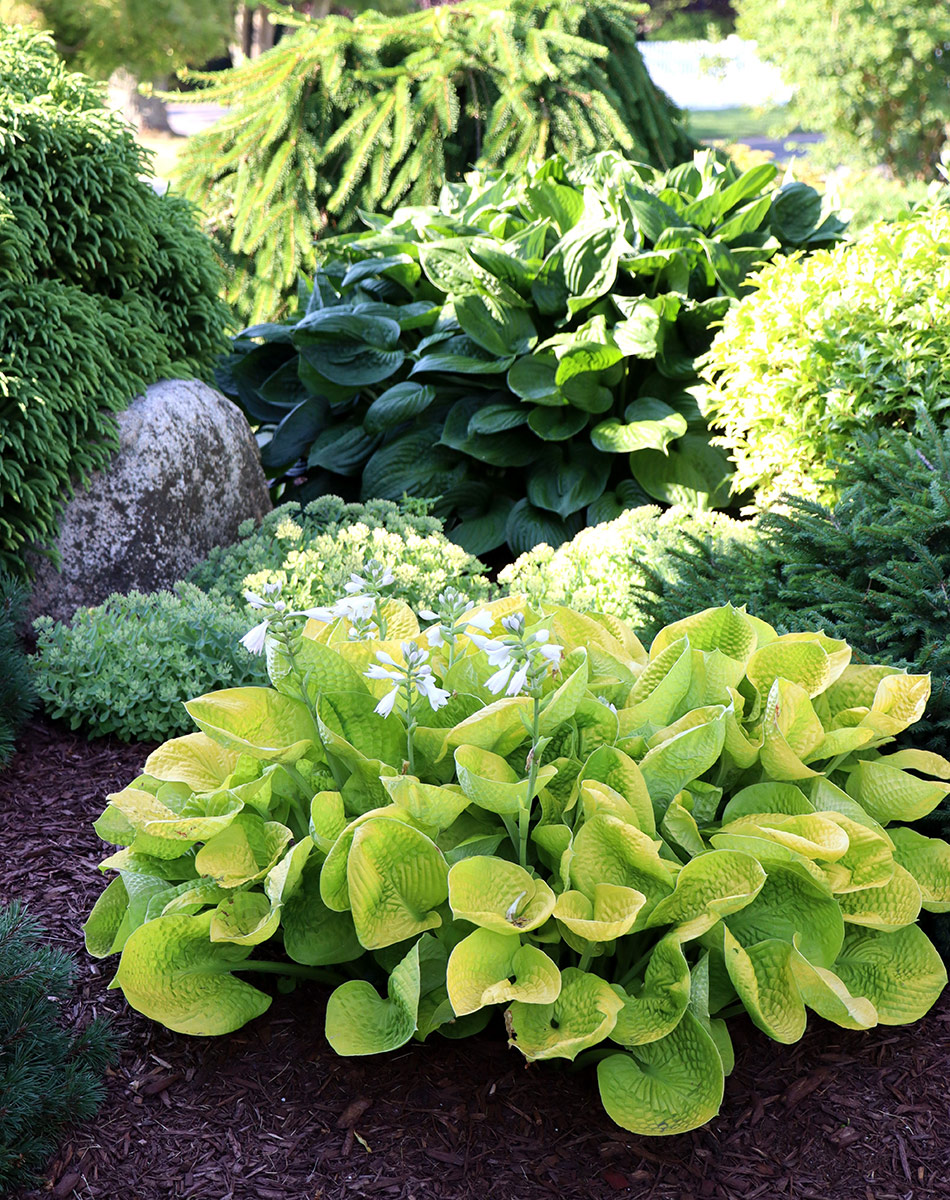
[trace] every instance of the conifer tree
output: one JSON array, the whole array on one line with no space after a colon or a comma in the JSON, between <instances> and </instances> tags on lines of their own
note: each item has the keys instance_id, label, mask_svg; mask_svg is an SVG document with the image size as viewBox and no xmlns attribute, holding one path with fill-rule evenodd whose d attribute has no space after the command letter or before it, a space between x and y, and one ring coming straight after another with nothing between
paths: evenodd
<instances>
[{"instance_id":1,"label":"conifer tree","mask_svg":"<svg viewBox=\"0 0 950 1200\"><path fill-rule=\"evenodd\" d=\"M257 319L278 314L302 274L315 265L317 238L356 226L360 212L390 211L399 204L431 204L445 180L457 180L472 166L516 168L558 152L571 160L599 150L616 148L641 161L667 167L689 155L692 145L677 122L678 111L651 83L636 45L638 5L622 0L473 0L392 18L369 11L352 20L336 16L309 23L288 13L280 19L300 27L265 55L221 76L195 76L210 85L192 96L230 106L231 114L210 130L191 140L180 161L185 194L201 208L234 269L229 298L242 316Z\"/></svg>"}]
</instances>

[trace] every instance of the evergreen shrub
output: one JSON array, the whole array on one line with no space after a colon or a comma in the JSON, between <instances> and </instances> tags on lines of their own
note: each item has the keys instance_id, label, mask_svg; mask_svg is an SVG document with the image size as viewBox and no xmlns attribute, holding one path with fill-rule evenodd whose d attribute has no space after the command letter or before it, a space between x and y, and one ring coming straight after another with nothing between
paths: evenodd
<instances>
[{"instance_id":1,"label":"evergreen shrub","mask_svg":"<svg viewBox=\"0 0 950 1200\"><path fill-rule=\"evenodd\" d=\"M207 214L209 225L235 269L227 297L245 320L277 316L292 295L299 273L312 274L319 252L315 238L356 225L360 211L390 211L400 203L431 204L445 180L457 180L473 166L516 168L558 152L571 159L611 147L653 164L667 167L687 156L693 145L678 123L678 111L653 87L637 49L637 16L646 10L625 0L471 0L396 17L367 11L354 19L330 16L309 23L287 11L280 20L302 26L265 55L224 74L197 76L209 85L192 98L226 104L231 112L211 129L189 140L179 161L185 192Z\"/></svg>"},{"instance_id":2,"label":"evergreen shrub","mask_svg":"<svg viewBox=\"0 0 950 1200\"><path fill-rule=\"evenodd\" d=\"M331 494L303 506L289 502L268 513L258 526L250 521L239 527L239 539L232 546L217 548L189 574L189 580L215 598L239 600L246 589L259 594L267 583L281 583L281 597L295 610L328 604L342 592L352 574L359 574L368 560L374 560L391 571L402 595L415 605L432 606L448 585L474 598L485 599L492 590L482 564L444 536L440 520L428 514L426 504L375 500L365 504L348 504Z\"/></svg>"},{"instance_id":3,"label":"evergreen shrub","mask_svg":"<svg viewBox=\"0 0 950 1200\"><path fill-rule=\"evenodd\" d=\"M505 547L520 554L542 541L557 545L584 527L651 499L701 508L728 502L729 463L723 451L710 445L695 360L709 348L715 328L744 287L746 276L780 249L828 245L842 237L844 225L824 211L817 191L799 183L775 186L776 168L767 162L741 174L709 150L666 172L605 152L571 165L558 156L527 172L472 174L464 184L447 184L437 206L398 208L391 218L369 217L370 231L336 239L297 315L244 330L216 378L260 429L262 460L281 488L288 471L304 496L333 491L350 498L434 497L449 536L475 555Z\"/></svg>"},{"instance_id":4,"label":"evergreen shrub","mask_svg":"<svg viewBox=\"0 0 950 1200\"><path fill-rule=\"evenodd\" d=\"M217 295L222 281L209 243L196 227L189 204L174 196L159 197L140 176L147 161L127 125L104 110L97 85L82 76L65 72L47 35L0 26L0 566L24 574L23 552L30 547L48 548L56 536L58 518L73 485L107 464L118 443L113 416L149 384L163 377L207 375L221 346L227 312Z\"/></svg>"},{"instance_id":5,"label":"evergreen shrub","mask_svg":"<svg viewBox=\"0 0 950 1200\"><path fill-rule=\"evenodd\" d=\"M114 594L98 607L78 609L68 624L41 617L35 623L38 647L32 662L35 687L48 715L95 736L114 735L125 741L157 741L190 728L182 700L211 688L250 685L263 681L260 663L239 644L249 625L242 606L220 596L211 599L193 585L179 582L173 592Z\"/></svg>"},{"instance_id":6,"label":"evergreen shrub","mask_svg":"<svg viewBox=\"0 0 950 1200\"><path fill-rule=\"evenodd\" d=\"M26 651L18 635L18 630L22 622L28 593L19 580L0 570L0 768L8 761L13 751L17 732L34 709L36 702Z\"/></svg>"},{"instance_id":7,"label":"evergreen shrub","mask_svg":"<svg viewBox=\"0 0 950 1200\"><path fill-rule=\"evenodd\" d=\"M939 424L946 424L950 394L950 207L924 207L903 222L882 222L865 229L854 242L800 258L777 259L760 272L753 291L727 313L703 367L712 388L708 401L712 418L736 466L735 489L754 489L761 504L784 491L831 501L837 487L829 461L846 459L858 431L880 425L911 426L919 409L931 413Z\"/></svg>"},{"instance_id":8,"label":"evergreen shrub","mask_svg":"<svg viewBox=\"0 0 950 1200\"><path fill-rule=\"evenodd\" d=\"M80 1033L62 1027L61 1004L69 998L75 969L71 958L43 943L41 926L15 902L0 908L0 1196L37 1181L37 1173L56 1148L61 1131L72 1122L89 1118L97 1111L103 1095L101 1076L114 1057L114 1040L106 1021L94 1020Z\"/></svg>"}]
</instances>

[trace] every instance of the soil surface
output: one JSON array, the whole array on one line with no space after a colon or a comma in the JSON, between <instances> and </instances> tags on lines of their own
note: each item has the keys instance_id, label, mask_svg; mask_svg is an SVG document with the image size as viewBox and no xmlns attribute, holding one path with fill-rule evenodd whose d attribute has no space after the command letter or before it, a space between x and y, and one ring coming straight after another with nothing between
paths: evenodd
<instances>
[{"instance_id":1,"label":"soil surface","mask_svg":"<svg viewBox=\"0 0 950 1200\"><path fill-rule=\"evenodd\" d=\"M82 947L81 925L104 883L95 866L107 851L91 828L107 796L136 775L150 747L94 742L38 721L26 730L14 762L0 777L0 899L24 898L57 943L79 956L79 984L66 1019L81 1022L100 1012L112 1013L125 1041L99 1118L70 1131L41 1188L16 1200L342 1200L364 1196L397 1200L756 1200L917 1200L950 1196L950 993L917 1026L850 1033L814 1018L808 1033L796 1046L777 1046L745 1021L733 1024L737 1061L719 1117L698 1132L664 1139L635 1137L615 1127L600 1108L593 1071L572 1072L549 1062L528 1066L506 1043L500 1021L476 1038L457 1043L436 1037L381 1058L338 1059L322 1038L326 990L310 985L276 998L269 1012L230 1037L209 1040L175 1035L126 1008L121 992L106 990L112 964L88 959Z\"/></svg>"}]
</instances>

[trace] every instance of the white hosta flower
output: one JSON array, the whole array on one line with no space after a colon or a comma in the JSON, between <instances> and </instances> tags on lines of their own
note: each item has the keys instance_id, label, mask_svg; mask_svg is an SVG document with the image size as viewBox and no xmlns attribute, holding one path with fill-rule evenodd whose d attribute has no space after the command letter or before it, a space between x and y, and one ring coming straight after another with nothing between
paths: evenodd
<instances>
[{"instance_id":1,"label":"white hosta flower","mask_svg":"<svg viewBox=\"0 0 950 1200\"><path fill-rule=\"evenodd\" d=\"M467 629L475 628L486 634L490 633L494 625L494 621L490 613L485 610L480 610L464 620Z\"/></svg>"},{"instance_id":2,"label":"white hosta flower","mask_svg":"<svg viewBox=\"0 0 950 1200\"><path fill-rule=\"evenodd\" d=\"M440 621L441 617L439 613L437 613L430 609L420 609L418 614L422 619L430 621Z\"/></svg>"},{"instance_id":3,"label":"white hosta flower","mask_svg":"<svg viewBox=\"0 0 950 1200\"><path fill-rule=\"evenodd\" d=\"M448 690L438 687L431 673L431 667L428 672L419 676L416 683L421 694L425 696L433 710L437 710L448 704L451 694Z\"/></svg>"},{"instance_id":4,"label":"white hosta flower","mask_svg":"<svg viewBox=\"0 0 950 1200\"><path fill-rule=\"evenodd\" d=\"M251 654L260 655L264 650L269 623L269 620L264 620L246 633L240 640L245 647Z\"/></svg>"},{"instance_id":5,"label":"white hosta flower","mask_svg":"<svg viewBox=\"0 0 950 1200\"><path fill-rule=\"evenodd\" d=\"M300 615L325 623L330 623L337 619L337 615L333 609L325 607L315 607L302 611Z\"/></svg>"},{"instance_id":6,"label":"white hosta flower","mask_svg":"<svg viewBox=\"0 0 950 1200\"><path fill-rule=\"evenodd\" d=\"M513 647L505 642L498 639L489 638L480 634L470 634L470 638L478 647L486 653L490 665L498 667L506 664L511 657Z\"/></svg>"},{"instance_id":7,"label":"white hosta flower","mask_svg":"<svg viewBox=\"0 0 950 1200\"><path fill-rule=\"evenodd\" d=\"M520 694L524 687L527 679L529 668L529 662L525 661L521 667L514 673L506 690L506 696L515 696Z\"/></svg>"},{"instance_id":8,"label":"white hosta flower","mask_svg":"<svg viewBox=\"0 0 950 1200\"><path fill-rule=\"evenodd\" d=\"M372 616L375 609L375 601L373 597L368 595L357 595L353 594L342 598L333 607L333 613L338 617L345 617L351 621L368 621Z\"/></svg>"},{"instance_id":9,"label":"white hosta flower","mask_svg":"<svg viewBox=\"0 0 950 1200\"><path fill-rule=\"evenodd\" d=\"M383 717L387 717L392 713L399 690L398 684L382 698L376 706L374 710L377 714Z\"/></svg>"},{"instance_id":10,"label":"white hosta flower","mask_svg":"<svg viewBox=\"0 0 950 1200\"><path fill-rule=\"evenodd\" d=\"M428 642L431 647L442 647L445 643L439 624L426 630L426 634Z\"/></svg>"},{"instance_id":11,"label":"white hosta flower","mask_svg":"<svg viewBox=\"0 0 950 1200\"><path fill-rule=\"evenodd\" d=\"M556 667L559 665L563 654L563 647L559 645L540 645L537 652L544 658Z\"/></svg>"}]
</instances>

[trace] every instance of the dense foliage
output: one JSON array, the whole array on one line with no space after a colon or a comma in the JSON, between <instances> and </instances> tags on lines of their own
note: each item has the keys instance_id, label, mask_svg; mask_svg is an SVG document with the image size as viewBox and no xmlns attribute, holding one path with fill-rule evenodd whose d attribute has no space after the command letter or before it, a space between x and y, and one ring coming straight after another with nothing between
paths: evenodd
<instances>
[{"instance_id":1,"label":"dense foliage","mask_svg":"<svg viewBox=\"0 0 950 1200\"><path fill-rule=\"evenodd\" d=\"M27 591L18 580L0 570L0 768L6 763L12 753L17 732L35 707L36 699L25 648L17 633L23 619L27 598Z\"/></svg>"},{"instance_id":2,"label":"dense foliage","mask_svg":"<svg viewBox=\"0 0 950 1200\"><path fill-rule=\"evenodd\" d=\"M239 530L239 540L229 547L216 548L187 578L213 597L238 600L247 589L259 594L267 583L280 583L284 599L297 609L330 603L368 560L374 560L391 571L402 595L410 605L431 606L446 586L453 586L474 598L486 598L490 590L484 566L444 536L441 522L427 513L425 505L376 500L365 504L347 504L331 494L302 506L288 502L267 514L259 525L248 521Z\"/></svg>"},{"instance_id":3,"label":"dense foliage","mask_svg":"<svg viewBox=\"0 0 950 1200\"><path fill-rule=\"evenodd\" d=\"M633 586L632 610L644 615L647 630L688 611L693 595L700 594L715 602L730 594L747 602L750 611L784 629L823 628L832 636L847 640L860 661L886 663L933 676L932 694L925 714L914 732L942 753L950 754L950 547L950 436L926 420L912 433L864 435L837 468L841 499L830 509L801 498L786 498L786 507L761 516L749 528L727 528L704 543L687 534L667 544L665 558L656 555L645 563L646 586Z\"/></svg>"},{"instance_id":4,"label":"dense foliage","mask_svg":"<svg viewBox=\"0 0 950 1200\"><path fill-rule=\"evenodd\" d=\"M36 620L37 652L31 661L36 690L48 714L94 736L113 734L126 741L158 741L191 728L182 700L210 688L253 684L263 681L260 665L238 642L247 625L242 604L219 596L211 599L194 586L180 582L172 592L114 594L98 607L78 609L68 625L44 617Z\"/></svg>"},{"instance_id":5,"label":"dense foliage","mask_svg":"<svg viewBox=\"0 0 950 1200\"><path fill-rule=\"evenodd\" d=\"M724 452L712 447L697 396L695 364L749 272L781 249L829 244L842 236L842 222L824 214L817 191L797 183L774 188L775 166L765 163L741 175L708 151L666 173L605 152L572 166L555 157L538 169L507 175L490 173L444 188L438 207L398 209L390 219L372 218L370 231L337 239L301 312L281 323L252 326L238 338L218 382L271 437L262 445L264 468L279 478L305 456L309 475L304 494L332 490L351 497L433 497L450 536L475 555L506 545L518 554L543 541L556 545L591 524L651 498L703 507L727 500L729 466Z\"/></svg>"},{"instance_id":6,"label":"dense foliage","mask_svg":"<svg viewBox=\"0 0 950 1200\"><path fill-rule=\"evenodd\" d=\"M948 979L940 958L916 923L919 912L950 910L950 845L911 828L950 791L950 761L918 749L883 754L880 748L921 716L929 689L928 678L852 663L848 645L816 633L778 637L770 626L730 607L710 609L661 630L648 653L622 621L553 605L536 612L507 597L479 610L446 593L425 632L378 571L302 627L273 593L245 641L266 651L272 687L232 689L199 697L187 706L200 731L168 743L149 756L142 775L110 798L96 831L120 848L101 865L115 874L86 922L87 947L98 956L122 953L115 978L132 1007L182 1033L223 1035L266 1011L272 998L241 977L255 971L340 981L325 1012L327 1041L341 1055L375 1054L440 1031L456 1038L479 1029L503 1005L509 1040L529 1061L594 1053L602 1102L615 1122L639 1134L672 1134L700 1126L718 1113L733 1055L726 1017L743 1009L770 1038L792 1044L804 1034L807 1008L850 1030L915 1021L933 1004Z\"/></svg>"},{"instance_id":7,"label":"dense foliage","mask_svg":"<svg viewBox=\"0 0 950 1200\"><path fill-rule=\"evenodd\" d=\"M262 57L225 74L203 77L208 86L194 97L228 105L229 115L209 131L189 140L180 160L185 193L208 215L209 223L235 270L228 296L241 316L253 320L272 317L288 302L300 273L312 274L317 258L316 237L356 225L360 211L391 210L399 203L432 204L446 180L457 180L473 166L515 168L559 152L571 159L611 146L648 162L668 166L686 156L693 145L677 123L677 112L650 82L636 45L636 15L642 8L625 0L472 0L392 18L370 11L354 19L328 17L307 24Z\"/></svg>"},{"instance_id":8,"label":"dense foliage","mask_svg":"<svg viewBox=\"0 0 950 1200\"><path fill-rule=\"evenodd\" d=\"M756 42L759 55L779 68L787 82L796 88L788 118L800 127L826 133L828 154L836 162L850 159L870 165L885 164L899 177L931 178L947 137L947 113L950 102L950 9L931 0L800 0L777 4L772 0L735 0L738 33Z\"/></svg>"},{"instance_id":9,"label":"dense foliage","mask_svg":"<svg viewBox=\"0 0 950 1200\"><path fill-rule=\"evenodd\" d=\"M846 458L857 432L879 426L908 426L921 409L945 423L950 384L950 207L925 208L903 222L877 224L866 229L855 242L811 255L773 262L761 272L754 291L728 312L705 363L704 373L714 386L708 404L736 465L735 488L754 488L761 502L784 491L828 500L836 490L829 460Z\"/></svg>"},{"instance_id":10,"label":"dense foliage","mask_svg":"<svg viewBox=\"0 0 950 1200\"><path fill-rule=\"evenodd\" d=\"M90 1117L98 1107L103 1095L101 1076L114 1055L112 1035L104 1021L93 1021L80 1033L62 1027L62 1005L70 998L74 969L71 958L43 943L41 927L15 903L0 907L0 1195L12 1194L15 1189L37 1182L37 1174L56 1147L61 1130L70 1123Z\"/></svg>"},{"instance_id":11,"label":"dense foliage","mask_svg":"<svg viewBox=\"0 0 950 1200\"><path fill-rule=\"evenodd\" d=\"M22 574L24 550L34 543L45 548L55 539L58 517L73 484L106 464L117 442L112 415L151 382L165 376L207 374L221 346L226 312L217 297L220 279L209 244L195 227L189 205L175 197L160 198L139 176L146 162L128 127L103 109L97 87L83 76L67 74L46 36L0 26L0 566Z\"/></svg>"},{"instance_id":12,"label":"dense foliage","mask_svg":"<svg viewBox=\"0 0 950 1200\"><path fill-rule=\"evenodd\" d=\"M540 604L567 604L580 611L592 610L620 617L640 633L656 633L664 622L657 618L657 593L662 593L666 607L676 620L692 612L698 595L726 604L728 597L720 595L683 587L682 573L678 569L678 554L696 542L712 550L734 542L760 544L753 527L716 512L694 512L678 506L662 511L655 506L644 506L626 511L614 520L586 528L557 548L541 543L499 572L498 582L508 593L525 595L536 608ZM745 599L740 580L736 579L734 594ZM729 589L728 577L716 582ZM750 604L750 610L759 616L760 609ZM640 604L646 591L646 604Z\"/></svg>"}]
</instances>

